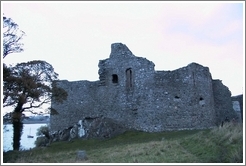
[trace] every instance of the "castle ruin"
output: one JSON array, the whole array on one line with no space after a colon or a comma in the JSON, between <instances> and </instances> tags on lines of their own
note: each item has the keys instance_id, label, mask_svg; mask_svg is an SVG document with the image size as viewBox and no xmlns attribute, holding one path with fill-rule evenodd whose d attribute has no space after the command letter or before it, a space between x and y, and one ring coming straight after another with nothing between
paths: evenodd
<instances>
[{"instance_id":1,"label":"castle ruin","mask_svg":"<svg viewBox=\"0 0 246 166\"><path fill-rule=\"evenodd\" d=\"M52 102L52 108L57 111L50 118L50 126L52 131L60 130L84 120L90 121L99 117L103 117L110 119L126 128L131 129L149 132L156 132L172 130L195 129L204 129L213 127L220 124L226 117L231 118L235 117L235 112L232 107L231 93L227 87L219 80L212 79L209 68L196 63L192 63L184 67L171 71L155 71L155 67L154 63L145 58L135 56L123 43L113 43L111 47L110 57L104 60L99 60L99 81L76 81L70 82L66 80L59 81L58 85L66 90L68 94L67 100L62 103Z\"/></svg>"}]
</instances>

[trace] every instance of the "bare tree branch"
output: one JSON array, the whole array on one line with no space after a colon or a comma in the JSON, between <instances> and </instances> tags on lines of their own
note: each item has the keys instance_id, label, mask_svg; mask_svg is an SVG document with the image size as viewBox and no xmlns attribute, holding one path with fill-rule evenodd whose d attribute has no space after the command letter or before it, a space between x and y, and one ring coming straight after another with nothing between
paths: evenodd
<instances>
[{"instance_id":1,"label":"bare tree branch","mask_svg":"<svg viewBox=\"0 0 246 166\"><path fill-rule=\"evenodd\" d=\"M25 34L25 32L19 29L18 23L17 25L11 18L6 18L8 17L3 16L3 30L5 30L3 33L3 58L4 58L9 54L14 53L18 53L23 51L23 46L24 44L20 42Z\"/></svg>"}]
</instances>

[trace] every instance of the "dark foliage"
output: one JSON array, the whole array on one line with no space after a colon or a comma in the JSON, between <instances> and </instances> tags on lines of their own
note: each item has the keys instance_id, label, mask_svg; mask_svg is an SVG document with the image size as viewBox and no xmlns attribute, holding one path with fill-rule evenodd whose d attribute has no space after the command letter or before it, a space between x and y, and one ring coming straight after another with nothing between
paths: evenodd
<instances>
[{"instance_id":1,"label":"dark foliage","mask_svg":"<svg viewBox=\"0 0 246 166\"><path fill-rule=\"evenodd\" d=\"M51 97L58 102L61 102L67 98L67 94L65 90L56 86L58 78L58 74L55 72L53 67L48 63L44 61L37 60L31 61L24 63L20 63L15 66L11 66L3 65L3 106L14 106L14 110L12 114L12 119L14 127L14 131L13 148L15 150L19 150L20 145L20 141L22 129L22 124L21 120L22 112L27 111L34 113L31 109L38 108L45 104L51 103Z\"/></svg>"}]
</instances>

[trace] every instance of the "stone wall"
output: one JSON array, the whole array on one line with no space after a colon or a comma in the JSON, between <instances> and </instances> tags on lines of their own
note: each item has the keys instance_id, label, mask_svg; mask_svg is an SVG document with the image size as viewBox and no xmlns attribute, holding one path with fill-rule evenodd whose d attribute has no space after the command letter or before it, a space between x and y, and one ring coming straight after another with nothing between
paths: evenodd
<instances>
[{"instance_id":1,"label":"stone wall","mask_svg":"<svg viewBox=\"0 0 246 166\"><path fill-rule=\"evenodd\" d=\"M237 116L234 110L233 110L231 97L231 93L228 88L224 85L223 85L222 81L217 79L218 80L213 80L213 90L214 98L215 104L214 102L216 113L216 124L218 125L227 118L230 119L232 119L236 117Z\"/></svg>"},{"instance_id":2,"label":"stone wall","mask_svg":"<svg viewBox=\"0 0 246 166\"><path fill-rule=\"evenodd\" d=\"M208 68L195 63L192 63L187 66L176 70L167 72L163 71L162 72L158 71L156 74L155 85L155 94L153 97L154 102L161 110L165 110L163 116L166 120L165 124L165 128L172 129L189 129L208 128L214 126L215 122L214 116L215 114L213 93L212 92L212 81L210 73Z\"/></svg>"},{"instance_id":3,"label":"stone wall","mask_svg":"<svg viewBox=\"0 0 246 166\"><path fill-rule=\"evenodd\" d=\"M239 122L243 122L243 95L239 95L235 96L232 96L231 100L232 99L233 108L237 115L237 119Z\"/></svg>"},{"instance_id":4,"label":"stone wall","mask_svg":"<svg viewBox=\"0 0 246 166\"><path fill-rule=\"evenodd\" d=\"M225 114L231 115L232 108L230 94L226 88L221 82L212 79L208 68L195 63L192 63L185 67L172 71L154 71L154 63L144 58L135 56L126 46L120 43L111 44L111 53L109 58L104 60L100 60L98 66L99 80L94 82L86 81L77 81L71 82L64 80L57 84L68 92L68 98L63 104L52 102L52 106L58 113L51 116L50 123L53 131L62 129L77 123L79 120L92 119L103 117L113 120L125 128L151 132L155 132L171 130L196 129L210 128L219 123Z\"/></svg>"}]
</instances>

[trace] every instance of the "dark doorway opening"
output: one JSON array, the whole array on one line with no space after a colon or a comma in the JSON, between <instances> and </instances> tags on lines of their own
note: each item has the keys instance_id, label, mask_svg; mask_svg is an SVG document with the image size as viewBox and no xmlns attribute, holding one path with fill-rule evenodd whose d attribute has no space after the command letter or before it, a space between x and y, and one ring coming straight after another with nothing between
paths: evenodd
<instances>
[{"instance_id":1,"label":"dark doorway opening","mask_svg":"<svg viewBox=\"0 0 246 166\"><path fill-rule=\"evenodd\" d=\"M118 83L118 76L115 74L113 74L112 77L112 82L114 83Z\"/></svg>"}]
</instances>

